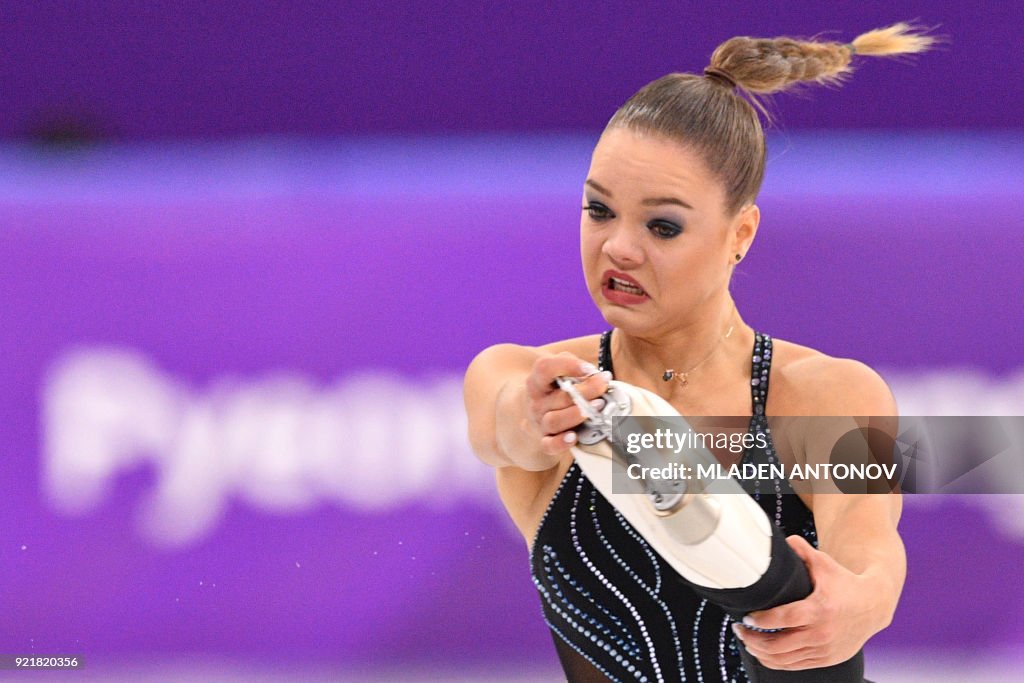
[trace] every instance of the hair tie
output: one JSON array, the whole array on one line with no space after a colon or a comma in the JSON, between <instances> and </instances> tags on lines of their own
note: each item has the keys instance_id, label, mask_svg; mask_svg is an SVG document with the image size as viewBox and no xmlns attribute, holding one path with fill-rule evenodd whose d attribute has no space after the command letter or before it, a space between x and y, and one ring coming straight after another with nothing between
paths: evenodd
<instances>
[{"instance_id":1,"label":"hair tie","mask_svg":"<svg viewBox=\"0 0 1024 683\"><path fill-rule=\"evenodd\" d=\"M716 80L721 83L732 89L737 87L737 83L733 77L727 72L725 70L714 67L708 67L703 72L706 79Z\"/></svg>"},{"instance_id":2,"label":"hair tie","mask_svg":"<svg viewBox=\"0 0 1024 683\"><path fill-rule=\"evenodd\" d=\"M846 49L847 48L851 55L856 54L856 48L854 44L852 43L848 43L843 45Z\"/></svg>"}]
</instances>

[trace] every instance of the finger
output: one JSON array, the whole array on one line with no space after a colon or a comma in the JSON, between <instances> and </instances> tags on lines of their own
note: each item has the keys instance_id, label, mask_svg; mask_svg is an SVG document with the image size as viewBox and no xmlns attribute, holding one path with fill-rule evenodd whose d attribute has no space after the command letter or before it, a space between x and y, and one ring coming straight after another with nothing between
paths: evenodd
<instances>
[{"instance_id":1,"label":"finger","mask_svg":"<svg viewBox=\"0 0 1024 683\"><path fill-rule=\"evenodd\" d=\"M813 547L806 539L799 535L791 535L786 538L787 543L790 547L801 559L808 566L821 559L817 556L825 554Z\"/></svg>"},{"instance_id":2,"label":"finger","mask_svg":"<svg viewBox=\"0 0 1024 683\"><path fill-rule=\"evenodd\" d=\"M577 406L571 404L570 406L559 410L548 411L543 414L539 422L540 429L543 434L550 435L559 434L573 429L584 421L585 417Z\"/></svg>"},{"instance_id":3,"label":"finger","mask_svg":"<svg viewBox=\"0 0 1024 683\"><path fill-rule=\"evenodd\" d=\"M819 658L812 658L787 666L783 667L779 670L796 671L822 668L830 665L828 664L827 660Z\"/></svg>"},{"instance_id":4,"label":"finger","mask_svg":"<svg viewBox=\"0 0 1024 683\"><path fill-rule=\"evenodd\" d=\"M776 607L769 610L752 612L743 618L743 623L749 626L763 629L790 628L809 625L816 622L816 608L811 599L817 586L817 578L820 573L828 570L834 561L826 554L814 548L802 536L792 535L786 538L787 543L806 566L812 583L812 594L803 600Z\"/></svg>"},{"instance_id":5,"label":"finger","mask_svg":"<svg viewBox=\"0 0 1024 683\"><path fill-rule=\"evenodd\" d=\"M815 647L820 644L814 637L810 630L805 628L791 629L775 633L763 633L746 628L739 624L733 624L733 630L739 640L741 640L748 649L756 650L760 653L776 655L787 653L807 648Z\"/></svg>"},{"instance_id":6,"label":"finger","mask_svg":"<svg viewBox=\"0 0 1024 683\"><path fill-rule=\"evenodd\" d=\"M557 386L553 384L555 378L560 376L583 377L589 376L597 372L597 368L592 364L565 352L559 354L540 358L534 363L532 370L527 379L527 393L535 398L558 390Z\"/></svg>"},{"instance_id":7,"label":"finger","mask_svg":"<svg viewBox=\"0 0 1024 683\"><path fill-rule=\"evenodd\" d=\"M572 400L568 393L558 390L538 396L529 396L529 410L535 417L538 422L545 413L564 409L574 405Z\"/></svg>"},{"instance_id":8,"label":"finger","mask_svg":"<svg viewBox=\"0 0 1024 683\"><path fill-rule=\"evenodd\" d=\"M742 623L747 626L760 629L788 629L815 624L816 606L809 598L802 600L786 604L766 610L752 612L743 618Z\"/></svg>"},{"instance_id":9,"label":"finger","mask_svg":"<svg viewBox=\"0 0 1024 683\"><path fill-rule=\"evenodd\" d=\"M541 437L541 448L546 454L553 455L557 455L567 451L576 443L577 435L573 430L559 434Z\"/></svg>"},{"instance_id":10,"label":"finger","mask_svg":"<svg viewBox=\"0 0 1024 683\"><path fill-rule=\"evenodd\" d=\"M576 405L569 393L557 390L552 393L537 397L530 397L528 409L533 421L541 427L542 432L549 434L560 432L580 424L589 416L577 407L575 411L563 412ZM605 372L588 379L587 383L578 384L577 387L585 387L585 391L580 393L584 400L588 400L592 409L599 412L605 408L606 402L602 396L610 379L610 373ZM548 413L557 413L558 417L548 417Z\"/></svg>"},{"instance_id":11,"label":"finger","mask_svg":"<svg viewBox=\"0 0 1024 683\"><path fill-rule=\"evenodd\" d=\"M601 410L604 406L604 400L599 398L606 392L612 376L610 372L604 371L593 375L576 384L575 389L585 399L589 401L596 410ZM572 399L568 392L557 389L533 399L534 409L541 413L550 410L557 410L574 404Z\"/></svg>"},{"instance_id":12,"label":"finger","mask_svg":"<svg viewBox=\"0 0 1024 683\"><path fill-rule=\"evenodd\" d=\"M564 376L570 376L580 378L585 378L597 374L600 370L592 363L582 359L568 352L564 351L555 355L554 358L565 361L566 365L564 367L568 368L568 373L558 373Z\"/></svg>"},{"instance_id":13,"label":"finger","mask_svg":"<svg viewBox=\"0 0 1024 683\"><path fill-rule=\"evenodd\" d=\"M823 665L824 659L821 652L813 649L805 649L800 651L783 655L774 655L766 654L760 656L751 651L752 655L756 657L760 663L770 669L779 670L796 670L810 668L816 668Z\"/></svg>"},{"instance_id":14,"label":"finger","mask_svg":"<svg viewBox=\"0 0 1024 683\"><path fill-rule=\"evenodd\" d=\"M773 662L773 666L763 662L761 663L772 669L790 671L795 671L820 668L839 663L839 661L833 661L819 652L808 652L804 657L796 661L790 662Z\"/></svg>"},{"instance_id":15,"label":"finger","mask_svg":"<svg viewBox=\"0 0 1024 683\"><path fill-rule=\"evenodd\" d=\"M577 384L576 388L583 397L589 400L595 399L603 395L608 389L609 384L612 379L612 373L608 371L603 371L586 378Z\"/></svg>"}]
</instances>

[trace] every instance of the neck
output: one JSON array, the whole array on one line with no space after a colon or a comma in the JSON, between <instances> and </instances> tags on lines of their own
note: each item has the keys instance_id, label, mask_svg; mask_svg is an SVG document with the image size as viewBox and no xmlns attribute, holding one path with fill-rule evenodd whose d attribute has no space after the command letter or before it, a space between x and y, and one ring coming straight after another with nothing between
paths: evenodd
<instances>
[{"instance_id":1,"label":"neck","mask_svg":"<svg viewBox=\"0 0 1024 683\"><path fill-rule=\"evenodd\" d=\"M709 303L706 313L696 316L685 324L654 334L632 335L619 329L613 337L613 353L616 359L616 372L622 379L654 390L662 396L672 395L675 382L665 382L662 377L668 368L680 373L693 372L693 381L703 377L712 377L733 365L738 354L746 358L748 347L752 345L753 331L742 320L731 297L727 294L722 299Z\"/></svg>"}]
</instances>

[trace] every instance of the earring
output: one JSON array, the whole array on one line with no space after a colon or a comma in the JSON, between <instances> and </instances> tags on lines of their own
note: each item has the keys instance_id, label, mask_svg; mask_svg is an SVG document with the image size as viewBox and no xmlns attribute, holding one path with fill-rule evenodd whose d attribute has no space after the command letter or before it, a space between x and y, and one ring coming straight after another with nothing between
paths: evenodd
<instances>
[{"instance_id":1,"label":"earring","mask_svg":"<svg viewBox=\"0 0 1024 683\"><path fill-rule=\"evenodd\" d=\"M742 257L741 254L737 253L735 256L735 258L736 262L737 262L741 261Z\"/></svg>"}]
</instances>

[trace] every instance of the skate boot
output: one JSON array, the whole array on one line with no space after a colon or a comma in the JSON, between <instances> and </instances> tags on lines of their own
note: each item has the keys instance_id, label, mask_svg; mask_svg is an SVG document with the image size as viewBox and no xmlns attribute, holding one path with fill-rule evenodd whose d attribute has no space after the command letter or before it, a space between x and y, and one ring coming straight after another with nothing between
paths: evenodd
<instances>
[{"instance_id":1,"label":"skate boot","mask_svg":"<svg viewBox=\"0 0 1024 683\"><path fill-rule=\"evenodd\" d=\"M705 448L669 449L627 447L627 438L639 430L671 429L676 432L688 430L688 423L669 403L652 392L617 380L610 381L600 412L578 394L571 379L563 378L558 382L588 418L577 430L578 438L571 451L581 470L598 490L679 574L695 585L721 589L745 587L755 583L766 571L771 560L772 524L764 512L736 481L725 477L701 478L699 473L719 470L715 456ZM674 478L637 477L646 467L676 474Z\"/></svg>"}]
</instances>

